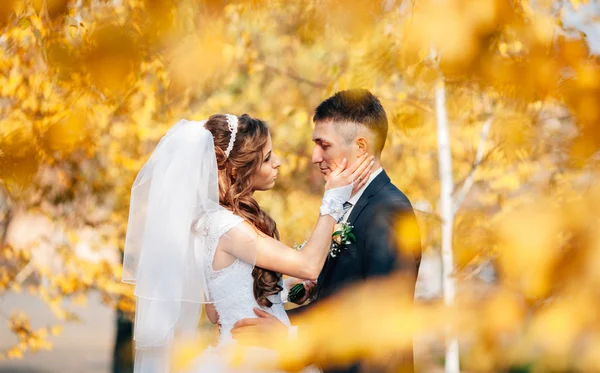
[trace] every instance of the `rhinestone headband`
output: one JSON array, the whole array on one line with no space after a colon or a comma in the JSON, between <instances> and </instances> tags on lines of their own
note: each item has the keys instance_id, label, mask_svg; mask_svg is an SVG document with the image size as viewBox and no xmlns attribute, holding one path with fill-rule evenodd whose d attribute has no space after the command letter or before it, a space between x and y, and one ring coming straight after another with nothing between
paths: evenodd
<instances>
[{"instance_id":1,"label":"rhinestone headband","mask_svg":"<svg viewBox=\"0 0 600 373\"><path fill-rule=\"evenodd\" d=\"M238 120L237 116L229 114L226 114L227 121L228 125L228 128L231 133L231 134L228 146L225 152L226 158L228 158L233 148L236 137L238 126Z\"/></svg>"}]
</instances>

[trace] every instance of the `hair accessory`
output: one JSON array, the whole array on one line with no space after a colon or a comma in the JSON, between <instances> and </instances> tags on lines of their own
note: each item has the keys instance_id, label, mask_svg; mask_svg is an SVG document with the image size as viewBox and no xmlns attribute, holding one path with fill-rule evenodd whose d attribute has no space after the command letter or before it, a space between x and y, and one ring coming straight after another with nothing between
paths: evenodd
<instances>
[{"instance_id":1,"label":"hair accessory","mask_svg":"<svg viewBox=\"0 0 600 373\"><path fill-rule=\"evenodd\" d=\"M228 128L231 133L231 135L228 146L225 152L226 158L228 158L233 148L236 137L238 126L238 120L237 116L229 114L224 115L226 116L228 124Z\"/></svg>"}]
</instances>

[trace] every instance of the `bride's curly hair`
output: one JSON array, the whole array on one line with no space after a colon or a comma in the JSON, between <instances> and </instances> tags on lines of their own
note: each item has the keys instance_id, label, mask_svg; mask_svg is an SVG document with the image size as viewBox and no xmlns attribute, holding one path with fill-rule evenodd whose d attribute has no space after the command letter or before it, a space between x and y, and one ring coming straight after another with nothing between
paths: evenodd
<instances>
[{"instance_id":1,"label":"bride's curly hair","mask_svg":"<svg viewBox=\"0 0 600 373\"><path fill-rule=\"evenodd\" d=\"M253 118L246 114L238 117L238 127L235 142L228 158L225 154L231 135L225 115L212 115L205 124L205 128L209 130L213 136L219 176L219 198L220 204L246 220L266 235L279 240L279 234L275 222L267 213L262 210L256 200L252 197L253 189L252 181L253 175L259 171L263 161L263 155L262 150L267 143L269 131L266 123L258 119ZM278 284L281 275L273 271L268 270L255 266L252 273L254 279L253 292L258 304L264 307L272 307L272 302L268 300L268 296L279 293L283 288Z\"/></svg>"}]
</instances>

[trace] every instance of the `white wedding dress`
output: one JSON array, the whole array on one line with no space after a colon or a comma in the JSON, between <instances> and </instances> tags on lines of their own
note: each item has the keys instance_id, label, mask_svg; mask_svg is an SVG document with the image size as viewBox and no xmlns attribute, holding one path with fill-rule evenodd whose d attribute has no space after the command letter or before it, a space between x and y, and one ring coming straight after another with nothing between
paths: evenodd
<instances>
[{"instance_id":1,"label":"white wedding dress","mask_svg":"<svg viewBox=\"0 0 600 373\"><path fill-rule=\"evenodd\" d=\"M246 318L255 318L254 308L259 308L273 315L287 326L291 326L290 321L284 309L284 305L288 292L282 281L280 284L284 290L267 298L273 303L270 308L260 307L254 296L253 289L254 280L252 274L256 252L255 240L240 227L244 220L231 212L225 209L211 213L207 217L199 219L195 226L195 249L204 249L204 253L197 252L196 255L205 257L202 261L205 270L208 292L218 314L221 326L219 339L216 346L208 348L192 365L190 372L195 373L260 372L258 368L248 366L243 364L235 368L231 366L227 352L229 347L236 343L231 334L231 330L237 321ZM214 270L213 262L217 248L220 242L226 244L232 244L243 245L244 258L236 258L233 263L222 269ZM251 348L252 361L249 365L258 362L262 359L275 359L274 351L258 348ZM309 367L303 370L304 373L315 373L320 372L317 368Z\"/></svg>"}]
</instances>

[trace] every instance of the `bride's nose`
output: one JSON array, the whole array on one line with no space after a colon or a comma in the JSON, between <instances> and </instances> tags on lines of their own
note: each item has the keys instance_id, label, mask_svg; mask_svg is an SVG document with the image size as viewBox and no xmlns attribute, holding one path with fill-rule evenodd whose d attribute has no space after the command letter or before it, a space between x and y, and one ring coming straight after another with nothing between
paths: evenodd
<instances>
[{"instance_id":1,"label":"bride's nose","mask_svg":"<svg viewBox=\"0 0 600 373\"><path fill-rule=\"evenodd\" d=\"M275 156L274 159L275 157L273 164L273 168L277 169L278 168L281 166L281 162L280 158L276 155L273 156Z\"/></svg>"}]
</instances>

